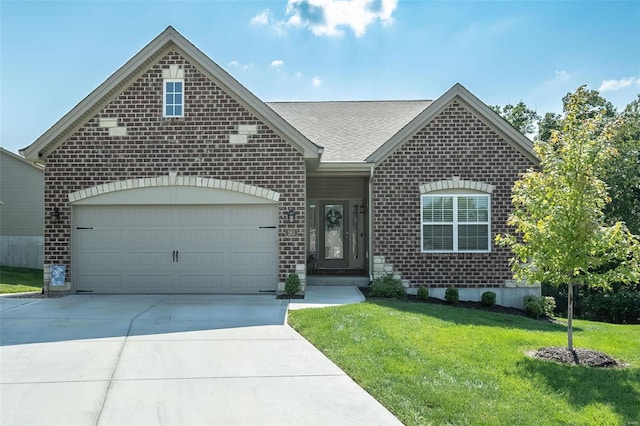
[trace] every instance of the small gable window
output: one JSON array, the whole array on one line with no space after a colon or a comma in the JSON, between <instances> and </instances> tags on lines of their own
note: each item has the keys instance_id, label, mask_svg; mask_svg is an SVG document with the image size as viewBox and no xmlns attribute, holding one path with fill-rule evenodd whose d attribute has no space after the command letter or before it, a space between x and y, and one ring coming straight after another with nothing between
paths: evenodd
<instances>
[{"instance_id":1,"label":"small gable window","mask_svg":"<svg viewBox=\"0 0 640 426\"><path fill-rule=\"evenodd\" d=\"M422 248L422 252L490 252L490 196L483 194L469 194L459 193L449 194L438 193L421 196Z\"/></svg>"},{"instance_id":2,"label":"small gable window","mask_svg":"<svg viewBox=\"0 0 640 426\"><path fill-rule=\"evenodd\" d=\"M183 117L184 113L184 79L164 79L164 110L163 115L166 117Z\"/></svg>"}]
</instances>

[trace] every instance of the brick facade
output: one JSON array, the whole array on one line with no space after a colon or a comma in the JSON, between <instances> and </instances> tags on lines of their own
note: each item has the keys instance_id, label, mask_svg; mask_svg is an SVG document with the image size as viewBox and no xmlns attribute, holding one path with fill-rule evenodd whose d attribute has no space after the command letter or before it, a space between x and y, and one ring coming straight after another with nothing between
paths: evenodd
<instances>
[{"instance_id":1,"label":"brick facade","mask_svg":"<svg viewBox=\"0 0 640 426\"><path fill-rule=\"evenodd\" d=\"M137 178L165 176L170 172L176 172L181 176L197 176L241 182L280 193L279 206L280 227L279 242L279 280L283 282L288 274L296 271L296 265L305 264L305 164L303 156L277 134L176 52L172 51L160 60L48 156L45 177L45 210L48 218L55 206L59 208L62 221L58 224L47 223L45 234L45 264L71 264L71 210L68 198L70 193L105 183ZM163 118L162 110L163 84L162 70L172 64L183 66L185 82L185 118ZM229 145L229 134L236 133L239 124L257 125L259 134L249 136L247 144ZM100 127L100 119L116 118L119 126L126 127L126 136L109 136L109 128ZM292 206L298 213L295 223L285 223L285 213Z\"/></svg>"},{"instance_id":2,"label":"brick facade","mask_svg":"<svg viewBox=\"0 0 640 426\"><path fill-rule=\"evenodd\" d=\"M480 120L460 102L453 102L414 136L403 144L375 168L373 182L373 233L374 255L385 259L385 263L393 266L393 271L414 286L446 287L453 286L460 288L483 287L502 287L512 276L508 262L510 251L493 243L496 234L505 232L508 214L512 211L511 190L514 183L533 163ZM485 183L494 186L491 198L491 238L492 244L490 253L421 253L420 185L453 178Z\"/></svg>"}]
</instances>

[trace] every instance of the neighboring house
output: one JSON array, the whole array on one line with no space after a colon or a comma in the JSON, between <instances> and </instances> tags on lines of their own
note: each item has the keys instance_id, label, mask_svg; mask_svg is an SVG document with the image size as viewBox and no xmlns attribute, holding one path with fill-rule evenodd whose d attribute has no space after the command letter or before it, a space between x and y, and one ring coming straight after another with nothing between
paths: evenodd
<instances>
[{"instance_id":1,"label":"neighboring house","mask_svg":"<svg viewBox=\"0 0 640 426\"><path fill-rule=\"evenodd\" d=\"M7 266L42 269L44 260L43 236L44 232L44 168L22 157L3 148L0 148L0 265Z\"/></svg>"},{"instance_id":2,"label":"neighboring house","mask_svg":"<svg viewBox=\"0 0 640 426\"><path fill-rule=\"evenodd\" d=\"M46 205L45 263L67 265L67 290L106 293L246 293L276 292L290 273L299 273L304 284L307 269L365 275L372 278L391 272L409 286L428 285L437 297L449 286L461 288L461 299L476 299L488 288L498 294L498 303L519 305L522 294L540 289L516 288L508 265L509 251L492 243L497 233L506 231L506 220L511 208L511 187L520 174L536 164L531 142L458 83L435 101L331 102L264 103L170 26L124 65L23 152L28 159L46 163ZM48 219L55 208L61 214L56 224Z\"/></svg>"}]
</instances>

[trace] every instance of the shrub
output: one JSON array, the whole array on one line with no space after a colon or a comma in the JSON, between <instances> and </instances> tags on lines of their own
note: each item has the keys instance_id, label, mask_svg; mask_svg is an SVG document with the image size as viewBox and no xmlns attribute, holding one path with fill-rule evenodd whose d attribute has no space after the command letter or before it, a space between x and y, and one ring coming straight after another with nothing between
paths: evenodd
<instances>
[{"instance_id":1,"label":"shrub","mask_svg":"<svg viewBox=\"0 0 640 426\"><path fill-rule=\"evenodd\" d=\"M422 286L418 288L417 292L417 296L419 300L426 301L428 300L429 294L428 288L424 286Z\"/></svg>"},{"instance_id":2,"label":"shrub","mask_svg":"<svg viewBox=\"0 0 640 426\"><path fill-rule=\"evenodd\" d=\"M523 302L525 311L531 316L535 318L539 318L542 315L549 317L552 317L554 314L554 310L556 306L554 298L549 296L545 297L540 297L532 295L528 295L523 297Z\"/></svg>"},{"instance_id":3,"label":"shrub","mask_svg":"<svg viewBox=\"0 0 640 426\"><path fill-rule=\"evenodd\" d=\"M496 293L495 293L491 291L487 291L482 293L481 297L481 301L482 305L489 307L494 306L496 302Z\"/></svg>"},{"instance_id":4,"label":"shrub","mask_svg":"<svg viewBox=\"0 0 640 426\"><path fill-rule=\"evenodd\" d=\"M370 290L370 296L375 297L394 298L398 298L398 299L406 297L406 291L400 280L394 278L390 275L375 279L372 284Z\"/></svg>"},{"instance_id":5,"label":"shrub","mask_svg":"<svg viewBox=\"0 0 640 426\"><path fill-rule=\"evenodd\" d=\"M459 293L457 288L447 288L445 292L445 300L449 303L453 305L457 305L459 301Z\"/></svg>"},{"instance_id":6,"label":"shrub","mask_svg":"<svg viewBox=\"0 0 640 426\"><path fill-rule=\"evenodd\" d=\"M542 301L543 307L543 314L548 317L553 317L554 315L554 311L556 307L556 303L554 298L552 297L547 296L542 298L544 300Z\"/></svg>"},{"instance_id":7,"label":"shrub","mask_svg":"<svg viewBox=\"0 0 640 426\"><path fill-rule=\"evenodd\" d=\"M301 288L299 276L297 274L293 273L287 277L285 284L285 292L290 296L292 296L296 294L300 289Z\"/></svg>"},{"instance_id":8,"label":"shrub","mask_svg":"<svg viewBox=\"0 0 640 426\"><path fill-rule=\"evenodd\" d=\"M533 295L527 295L523 297L523 301L524 309L528 315L535 318L539 318L543 313L544 309L543 308L543 301L542 297L538 297Z\"/></svg>"}]
</instances>

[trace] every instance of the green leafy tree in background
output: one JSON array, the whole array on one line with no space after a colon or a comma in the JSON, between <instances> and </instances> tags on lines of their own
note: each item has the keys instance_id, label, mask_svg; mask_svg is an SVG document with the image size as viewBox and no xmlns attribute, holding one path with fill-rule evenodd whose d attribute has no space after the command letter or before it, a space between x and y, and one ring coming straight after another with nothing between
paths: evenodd
<instances>
[{"instance_id":1,"label":"green leafy tree in background","mask_svg":"<svg viewBox=\"0 0 640 426\"><path fill-rule=\"evenodd\" d=\"M583 99L583 105L581 110L576 118L580 120L589 118L594 119L597 115L599 118L596 128L603 132L605 126L616 117L616 110L612 103L608 101L600 95L598 91L586 89L586 86L582 86L577 89L576 94L568 93L562 98L563 108L563 114L567 114L569 105L573 96L578 95ZM563 124L563 116L560 114L550 113L546 113L538 123L538 134L536 139L544 141L548 141L551 137L553 131L561 131Z\"/></svg>"},{"instance_id":2,"label":"green leafy tree in background","mask_svg":"<svg viewBox=\"0 0 640 426\"><path fill-rule=\"evenodd\" d=\"M529 171L514 185L512 199L515 208L507 223L516 229L515 235L500 235L495 239L499 245L510 247L514 255L511 261L514 278L531 282L546 282L557 286L568 285L568 349L573 351L573 298L574 286L584 286L608 288L612 282L628 282L640 279L640 242L619 222L607 227L603 210L609 200L605 183L598 177L603 175L607 164L615 154L615 150L607 143L607 133L602 126L604 109L593 111L590 93L582 86L575 92L564 97L565 115L561 122L561 131L552 131L548 142L535 142L535 150L541 161L539 171Z\"/></svg>"},{"instance_id":3,"label":"green leafy tree in background","mask_svg":"<svg viewBox=\"0 0 640 426\"><path fill-rule=\"evenodd\" d=\"M630 231L636 235L640 235L640 94L637 99L630 103L619 116L614 126L610 140L611 146L617 150L618 154L607 164L604 179L608 187L608 192L612 202L605 207L605 215L610 223L617 221L624 221Z\"/></svg>"},{"instance_id":4,"label":"green leafy tree in background","mask_svg":"<svg viewBox=\"0 0 640 426\"><path fill-rule=\"evenodd\" d=\"M540 117L535 110L529 108L524 102L521 101L515 105L508 104L503 107L497 105L489 107L500 115L515 128L523 134L533 134L536 128L536 124L540 119Z\"/></svg>"}]
</instances>

